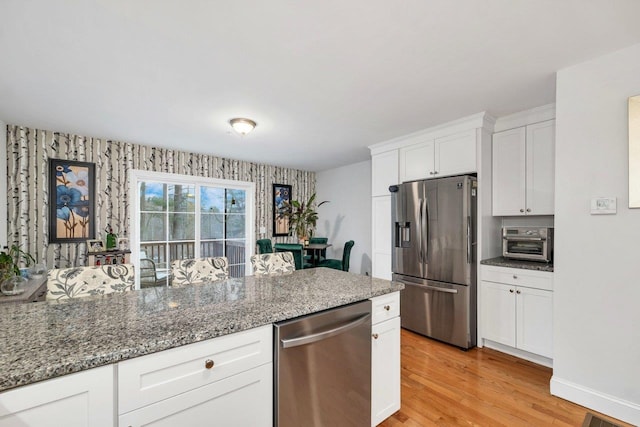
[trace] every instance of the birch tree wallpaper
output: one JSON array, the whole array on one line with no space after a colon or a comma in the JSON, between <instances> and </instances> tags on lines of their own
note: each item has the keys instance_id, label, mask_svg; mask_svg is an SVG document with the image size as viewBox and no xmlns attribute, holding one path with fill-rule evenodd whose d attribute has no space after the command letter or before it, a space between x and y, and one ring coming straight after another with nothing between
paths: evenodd
<instances>
[{"instance_id":1,"label":"birch tree wallpaper","mask_svg":"<svg viewBox=\"0 0 640 427\"><path fill-rule=\"evenodd\" d=\"M120 237L129 237L130 222L128 176L132 169L253 182L256 186L255 217L256 240L262 237L259 233L260 227L267 227L266 237L272 236L272 183L292 184L292 199L308 199L315 190L315 173L294 169L217 157L212 155L191 153L130 143L10 125L7 128L7 142L8 245L16 244L33 255L39 261L46 262L47 268L61 268L86 265L87 252L86 243L49 243L49 195L48 160L53 158L95 163L95 222L96 238L104 238L103 231L107 225L112 225ZM294 241L289 236L274 238L278 242Z\"/></svg>"}]
</instances>

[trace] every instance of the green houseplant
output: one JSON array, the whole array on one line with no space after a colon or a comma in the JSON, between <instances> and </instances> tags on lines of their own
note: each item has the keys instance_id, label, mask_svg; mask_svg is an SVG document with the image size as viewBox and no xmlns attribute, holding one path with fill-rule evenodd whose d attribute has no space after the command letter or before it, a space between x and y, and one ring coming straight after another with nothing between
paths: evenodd
<instances>
[{"instance_id":1,"label":"green houseplant","mask_svg":"<svg viewBox=\"0 0 640 427\"><path fill-rule=\"evenodd\" d=\"M0 291L6 295L15 295L24 291L23 284L27 280L20 276L20 262L23 261L27 267L33 263L35 264L35 260L32 255L22 250L17 245L13 245L9 248L6 247L0 254Z\"/></svg>"},{"instance_id":2,"label":"green houseplant","mask_svg":"<svg viewBox=\"0 0 640 427\"><path fill-rule=\"evenodd\" d=\"M285 214L289 220L289 230L295 234L302 241L308 240L313 234L318 218L317 208L328 202L329 201L323 201L315 206L314 204L316 195L314 192L310 197L306 203L295 200L291 202L292 210Z\"/></svg>"}]
</instances>

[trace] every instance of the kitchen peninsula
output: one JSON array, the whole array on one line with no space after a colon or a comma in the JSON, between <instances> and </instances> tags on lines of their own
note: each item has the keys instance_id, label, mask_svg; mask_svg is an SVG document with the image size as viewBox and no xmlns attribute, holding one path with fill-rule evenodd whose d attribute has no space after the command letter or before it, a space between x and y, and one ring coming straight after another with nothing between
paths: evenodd
<instances>
[{"instance_id":1,"label":"kitchen peninsula","mask_svg":"<svg viewBox=\"0 0 640 427\"><path fill-rule=\"evenodd\" d=\"M0 333L0 426L11 424L11 413L28 412L35 406L50 406L40 416L65 418L74 405L84 405L81 411L87 423L93 425L135 425L145 411L165 410L183 398L195 405L194 398L219 383L238 379L254 366L236 367L254 359L268 384L260 390L271 392L272 324L281 321L373 298L373 317L376 322L376 297L387 298L402 289L402 284L323 268L297 271L290 275L267 277L247 277L209 284L174 288L151 288L133 292L72 300L61 303L38 303L0 306L3 327ZM196 375L187 373L167 390L154 391L155 398L141 391L162 371L162 363L167 363L166 371L179 370L185 362ZM61 401L66 399L67 388L80 400L55 408L56 402L38 400L49 393ZM226 350L228 362L214 364L205 356ZM156 372L140 373L139 377L134 377L139 365L149 366L159 364ZM71 390L77 385L99 386L96 393ZM235 408L238 415L254 407L254 402L244 401L244 408ZM249 338L248 344L238 341L245 336ZM141 415L131 422L131 414ZM71 385L57 382L71 380ZM82 375L93 375L83 381ZM385 302L383 311L390 312ZM163 395L170 391L174 396ZM260 407L271 407L262 403Z\"/></svg>"}]
</instances>

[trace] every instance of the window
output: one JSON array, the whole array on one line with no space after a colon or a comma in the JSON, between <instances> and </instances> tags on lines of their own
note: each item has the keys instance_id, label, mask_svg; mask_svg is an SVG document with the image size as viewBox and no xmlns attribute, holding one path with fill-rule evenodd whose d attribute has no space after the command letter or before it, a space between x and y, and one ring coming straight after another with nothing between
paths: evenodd
<instances>
[{"instance_id":1,"label":"window","mask_svg":"<svg viewBox=\"0 0 640 427\"><path fill-rule=\"evenodd\" d=\"M253 216L254 184L246 182L201 178L154 172L132 171L131 184L134 197L132 220L135 229L132 233L132 257L138 268L137 287L164 286L170 285L170 269L171 261L178 259L226 256L229 262L230 277L243 277L248 271L247 261L253 247Z\"/></svg>"}]
</instances>

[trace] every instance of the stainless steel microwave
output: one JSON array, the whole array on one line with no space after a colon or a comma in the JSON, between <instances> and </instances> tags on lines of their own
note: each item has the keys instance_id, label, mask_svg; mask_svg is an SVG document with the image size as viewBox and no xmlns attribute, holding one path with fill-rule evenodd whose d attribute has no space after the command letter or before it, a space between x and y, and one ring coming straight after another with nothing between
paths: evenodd
<instances>
[{"instance_id":1,"label":"stainless steel microwave","mask_svg":"<svg viewBox=\"0 0 640 427\"><path fill-rule=\"evenodd\" d=\"M502 230L502 239L503 256L506 258L544 262L553 262L553 241L554 229L551 227L504 227Z\"/></svg>"}]
</instances>

